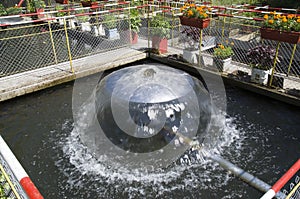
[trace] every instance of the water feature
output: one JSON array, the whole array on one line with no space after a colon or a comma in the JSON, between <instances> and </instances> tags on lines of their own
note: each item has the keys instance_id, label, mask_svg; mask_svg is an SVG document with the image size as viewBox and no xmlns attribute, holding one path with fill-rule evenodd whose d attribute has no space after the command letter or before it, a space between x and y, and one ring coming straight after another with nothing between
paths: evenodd
<instances>
[{"instance_id":1,"label":"water feature","mask_svg":"<svg viewBox=\"0 0 300 199\"><path fill-rule=\"evenodd\" d=\"M34 181L46 198L139 198L143 197L156 198L257 198L262 194L243 183L211 162L207 161L189 165L182 165L174 164L158 172L131 173L120 167L118 171L112 170L109 166L102 164L102 160L95 159L85 146L80 141L80 135L74 126L72 111L72 98L73 84L69 83L60 86L3 103L0 107L0 131ZM286 169L299 157L300 151L299 147L300 111L294 107L251 93L228 86L226 89L227 93L227 115L216 114L214 119L225 123L221 135L215 139L219 141L216 146L215 151L236 164L270 183L274 182L281 174Z\"/></svg>"}]
</instances>

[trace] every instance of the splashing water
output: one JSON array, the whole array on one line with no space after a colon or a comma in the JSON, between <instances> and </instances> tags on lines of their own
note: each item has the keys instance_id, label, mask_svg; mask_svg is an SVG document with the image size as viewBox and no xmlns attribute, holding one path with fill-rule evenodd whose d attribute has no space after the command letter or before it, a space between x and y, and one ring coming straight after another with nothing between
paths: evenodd
<instances>
[{"instance_id":1,"label":"splashing water","mask_svg":"<svg viewBox=\"0 0 300 199\"><path fill-rule=\"evenodd\" d=\"M194 198L198 193L198 197L205 197L203 191L200 192L196 189L205 190L211 190L225 185L230 178L229 174L224 172L216 164L202 158L195 158L192 149L186 152L181 159L185 157L183 164L178 161L167 168L150 172L146 170L129 170L124 167L117 167L105 164L111 161L110 157L104 155L97 159L90 153L86 146L81 143L79 131L84 129L90 119L88 114L92 104L85 104L83 108L84 112L81 115L79 123L80 128L74 128L74 124L66 122L62 130L68 134L58 142L58 146L63 151L61 160L56 162L57 167L62 171L67 179L68 189L74 190L82 190L77 194L82 194L86 197L93 198L123 198L158 197L162 198L174 195L172 198L190 198L188 194L193 193ZM212 122L210 134L206 136L203 142L203 150L219 154L226 150L229 146L235 150L239 150L243 137L243 132L240 132L232 122L233 118L228 117L224 114L215 112L212 116Z\"/></svg>"}]
</instances>

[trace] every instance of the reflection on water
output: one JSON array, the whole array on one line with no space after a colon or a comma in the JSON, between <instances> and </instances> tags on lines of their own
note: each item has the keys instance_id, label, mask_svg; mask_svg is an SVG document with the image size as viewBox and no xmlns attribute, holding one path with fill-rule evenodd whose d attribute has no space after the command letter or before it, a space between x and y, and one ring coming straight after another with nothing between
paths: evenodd
<instances>
[{"instance_id":1,"label":"reflection on water","mask_svg":"<svg viewBox=\"0 0 300 199\"><path fill-rule=\"evenodd\" d=\"M78 132L73 130L72 110L71 106L72 84L67 84L0 104L0 131L46 199L47 198L137 198L145 197L150 198L209 198L258 198L262 194L241 182L216 165L210 162L206 162L190 165L174 165L166 170L155 173L127 173L123 170L114 171L93 158L80 143L78 139ZM268 98L230 87L227 88L228 108L224 133L218 139L222 145L218 145L217 151L227 159L269 183L273 183L300 155L299 143L300 139L300 110Z\"/></svg>"}]
</instances>

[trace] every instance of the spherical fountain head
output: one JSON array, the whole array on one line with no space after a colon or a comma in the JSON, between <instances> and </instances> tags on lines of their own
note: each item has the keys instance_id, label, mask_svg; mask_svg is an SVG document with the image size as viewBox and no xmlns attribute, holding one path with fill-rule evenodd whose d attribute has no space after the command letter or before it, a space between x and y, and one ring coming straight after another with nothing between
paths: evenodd
<instances>
[{"instance_id":1,"label":"spherical fountain head","mask_svg":"<svg viewBox=\"0 0 300 199\"><path fill-rule=\"evenodd\" d=\"M98 157L109 154L117 161L121 164L137 167L148 165L157 167L167 166L173 162L190 147L188 142L196 137L204 137L208 130L210 122L211 112L211 101L209 93L203 82L180 70L161 65L139 65L122 69L112 73L103 78L97 86L95 93L95 103L97 118L101 131L88 134L93 141L92 146L86 146Z\"/></svg>"}]
</instances>

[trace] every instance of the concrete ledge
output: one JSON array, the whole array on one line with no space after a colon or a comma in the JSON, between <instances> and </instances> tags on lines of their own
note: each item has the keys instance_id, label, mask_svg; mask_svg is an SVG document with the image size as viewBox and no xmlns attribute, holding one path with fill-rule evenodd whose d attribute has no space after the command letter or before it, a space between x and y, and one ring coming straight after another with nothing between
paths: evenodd
<instances>
[{"instance_id":1,"label":"concrete ledge","mask_svg":"<svg viewBox=\"0 0 300 199\"><path fill-rule=\"evenodd\" d=\"M147 53L135 50L128 47L110 51L104 53L98 54L83 58L75 60L73 60L73 66L75 73L73 74L70 67L70 62L66 62L34 70L29 71L22 73L0 78L0 101L4 101L12 98L30 93L50 87L63 83L74 80L74 79L86 76L110 69L116 67L134 62L140 60L147 58Z\"/></svg>"}]
</instances>

